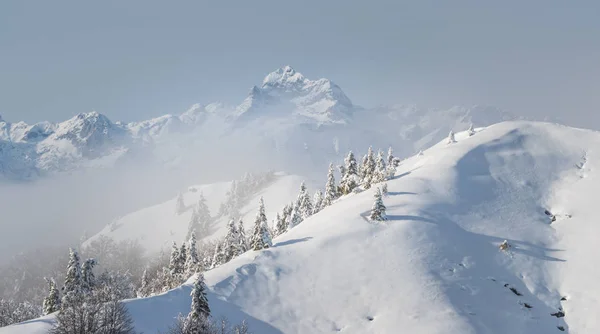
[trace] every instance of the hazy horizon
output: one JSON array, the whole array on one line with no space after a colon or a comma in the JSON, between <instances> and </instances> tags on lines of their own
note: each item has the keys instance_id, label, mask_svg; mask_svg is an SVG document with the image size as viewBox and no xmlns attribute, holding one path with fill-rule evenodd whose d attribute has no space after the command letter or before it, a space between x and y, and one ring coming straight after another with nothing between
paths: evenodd
<instances>
[{"instance_id":1,"label":"hazy horizon","mask_svg":"<svg viewBox=\"0 0 600 334\"><path fill-rule=\"evenodd\" d=\"M326 77L337 83L355 104L367 107L399 103L442 108L457 105L491 105L516 114L542 119L560 117L570 125L596 128L600 126L600 98L595 92L600 88L598 60L600 46L596 41L600 26L595 14L600 4L591 1L578 6L555 1L484 3L468 1L464 3L407 2L306 2L295 4L272 1L236 4L184 2L176 4L164 4L157 1L108 1L97 3L39 2L35 4L13 1L0 3L0 42L4 46L0 59L0 115L11 121L61 121L79 113L95 110L116 120L135 121L169 113L180 113L194 103L206 104L218 101L235 105L241 102L253 85L259 84L264 75L283 65L290 65L310 78Z\"/></svg>"}]
</instances>

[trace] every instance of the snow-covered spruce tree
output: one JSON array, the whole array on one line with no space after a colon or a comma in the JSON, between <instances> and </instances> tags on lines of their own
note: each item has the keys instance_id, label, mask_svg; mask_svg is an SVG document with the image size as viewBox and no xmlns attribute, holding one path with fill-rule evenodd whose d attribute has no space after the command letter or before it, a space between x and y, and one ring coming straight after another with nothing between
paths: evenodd
<instances>
[{"instance_id":1,"label":"snow-covered spruce tree","mask_svg":"<svg viewBox=\"0 0 600 334\"><path fill-rule=\"evenodd\" d=\"M234 219L233 219L228 222L226 237L225 235L223 245L224 259L224 263L231 261L234 258L241 254L239 248L239 234L236 227Z\"/></svg>"},{"instance_id":2,"label":"snow-covered spruce tree","mask_svg":"<svg viewBox=\"0 0 600 334\"><path fill-rule=\"evenodd\" d=\"M200 193L200 198L194 209L191 220L188 227L188 233L186 239L190 238L192 232L195 232L197 237L202 239L208 235L210 231L210 226L212 222L212 218L203 193Z\"/></svg>"},{"instance_id":3,"label":"snow-covered spruce tree","mask_svg":"<svg viewBox=\"0 0 600 334\"><path fill-rule=\"evenodd\" d=\"M393 150L391 146L388 148L387 157L387 162L388 166L393 166L394 164L394 159Z\"/></svg>"},{"instance_id":4,"label":"snow-covered spruce tree","mask_svg":"<svg viewBox=\"0 0 600 334\"><path fill-rule=\"evenodd\" d=\"M165 279L166 279L165 286L166 290L171 289L177 286L181 283L182 279L181 261L179 249L174 241L173 243L171 253L169 261L168 273Z\"/></svg>"},{"instance_id":5,"label":"snow-covered spruce tree","mask_svg":"<svg viewBox=\"0 0 600 334\"><path fill-rule=\"evenodd\" d=\"M448 140L447 139L447 144L451 144L456 143L454 131L453 133L452 129L449 133Z\"/></svg>"},{"instance_id":6,"label":"snow-covered spruce tree","mask_svg":"<svg viewBox=\"0 0 600 334\"><path fill-rule=\"evenodd\" d=\"M274 230L274 237L276 237L286 232L287 230L287 226L286 222L282 216L278 212L276 215Z\"/></svg>"},{"instance_id":7,"label":"snow-covered spruce tree","mask_svg":"<svg viewBox=\"0 0 600 334\"><path fill-rule=\"evenodd\" d=\"M386 208L383 202L382 198L382 194L380 188L376 188L375 194L374 196L375 200L372 208L370 216L370 220L375 221L383 221L387 219L386 216Z\"/></svg>"},{"instance_id":8,"label":"snow-covered spruce tree","mask_svg":"<svg viewBox=\"0 0 600 334\"><path fill-rule=\"evenodd\" d=\"M475 133L474 127L472 123L471 122L469 129L467 130L468 136L473 136Z\"/></svg>"},{"instance_id":9,"label":"snow-covered spruce tree","mask_svg":"<svg viewBox=\"0 0 600 334\"><path fill-rule=\"evenodd\" d=\"M313 214L317 213L317 212L321 211L321 210L323 206L323 195L321 190L319 189L317 189L313 197Z\"/></svg>"},{"instance_id":10,"label":"snow-covered spruce tree","mask_svg":"<svg viewBox=\"0 0 600 334\"><path fill-rule=\"evenodd\" d=\"M199 267L200 261L198 255L196 236L194 232L192 232L191 236L188 242L188 254L187 259L185 265L185 272L190 275L199 271Z\"/></svg>"},{"instance_id":11,"label":"snow-covered spruce tree","mask_svg":"<svg viewBox=\"0 0 600 334\"><path fill-rule=\"evenodd\" d=\"M183 333L188 334L200 334L209 333L210 324L209 320L211 311L210 310L206 293L206 286L203 274L198 274L198 278L194 284L194 287L191 293L192 300L190 312L184 321Z\"/></svg>"},{"instance_id":12,"label":"snow-covered spruce tree","mask_svg":"<svg viewBox=\"0 0 600 334\"><path fill-rule=\"evenodd\" d=\"M290 230L301 223L303 220L300 212L298 208L296 207L295 206L292 210L291 216L290 219L288 226L288 230Z\"/></svg>"},{"instance_id":13,"label":"snow-covered spruce tree","mask_svg":"<svg viewBox=\"0 0 600 334\"><path fill-rule=\"evenodd\" d=\"M368 155L366 154L362 157L361 163L358 167L358 173L361 183L364 178L365 176L365 171L367 167L367 165Z\"/></svg>"},{"instance_id":14,"label":"snow-covered spruce tree","mask_svg":"<svg viewBox=\"0 0 600 334\"><path fill-rule=\"evenodd\" d=\"M142 273L141 283L139 288L136 293L137 298L141 298L149 296L150 292L149 290L150 288L150 280L147 267L146 269L145 267L143 274Z\"/></svg>"},{"instance_id":15,"label":"snow-covered spruce tree","mask_svg":"<svg viewBox=\"0 0 600 334\"><path fill-rule=\"evenodd\" d=\"M376 160L373 153L372 147L369 147L366 160L364 164L363 171L363 175L362 184L365 189L369 189L374 182L376 170Z\"/></svg>"},{"instance_id":16,"label":"snow-covered spruce tree","mask_svg":"<svg viewBox=\"0 0 600 334\"><path fill-rule=\"evenodd\" d=\"M78 253L74 249L70 248L69 253L69 262L67 266L67 271L62 289L63 293L63 298L61 304L62 307L68 306L72 303L79 299L83 296L82 285L81 269L80 260Z\"/></svg>"},{"instance_id":17,"label":"snow-covered spruce tree","mask_svg":"<svg viewBox=\"0 0 600 334\"><path fill-rule=\"evenodd\" d=\"M245 230L243 221L240 219L238 223L238 246L240 254L242 254L249 250L248 241Z\"/></svg>"},{"instance_id":18,"label":"snow-covered spruce tree","mask_svg":"<svg viewBox=\"0 0 600 334\"><path fill-rule=\"evenodd\" d=\"M338 198L339 197L338 190L335 180L333 164L330 164L328 172L327 181L325 188L325 192L323 202L323 206L328 206L332 204L334 200Z\"/></svg>"},{"instance_id":19,"label":"snow-covered spruce tree","mask_svg":"<svg viewBox=\"0 0 600 334\"><path fill-rule=\"evenodd\" d=\"M299 195L299 208L303 219L307 218L313 214L313 205L311 199L311 198L303 182L302 184L301 191Z\"/></svg>"},{"instance_id":20,"label":"snow-covered spruce tree","mask_svg":"<svg viewBox=\"0 0 600 334\"><path fill-rule=\"evenodd\" d=\"M268 221L265 212L265 207L263 198L261 197L259 201L259 210L256 216L253 230L252 237L251 246L253 250L259 250L268 248L272 246L271 236L269 232L268 225Z\"/></svg>"},{"instance_id":21,"label":"snow-covered spruce tree","mask_svg":"<svg viewBox=\"0 0 600 334\"><path fill-rule=\"evenodd\" d=\"M86 294L91 293L94 288L96 284L96 280L93 271L94 266L98 263L96 260L92 258L86 260L82 266L81 275L82 273L82 291Z\"/></svg>"},{"instance_id":22,"label":"snow-covered spruce tree","mask_svg":"<svg viewBox=\"0 0 600 334\"><path fill-rule=\"evenodd\" d=\"M343 194L348 194L352 192L358 185L359 179L357 162L352 151L350 151L345 159L345 163L344 172L341 177L340 188Z\"/></svg>"},{"instance_id":23,"label":"snow-covered spruce tree","mask_svg":"<svg viewBox=\"0 0 600 334\"><path fill-rule=\"evenodd\" d=\"M223 242L220 242L218 240L215 246L215 249L211 265L211 268L214 268L224 263L225 263L225 255L223 249Z\"/></svg>"},{"instance_id":24,"label":"snow-covered spruce tree","mask_svg":"<svg viewBox=\"0 0 600 334\"><path fill-rule=\"evenodd\" d=\"M181 215L185 210L185 205L182 193L178 193L176 200L176 204L175 211L177 215Z\"/></svg>"},{"instance_id":25,"label":"snow-covered spruce tree","mask_svg":"<svg viewBox=\"0 0 600 334\"><path fill-rule=\"evenodd\" d=\"M376 159L376 167L373 176L373 182L371 183L377 183L384 182L387 178L387 171L385 161L383 156L383 152L379 149Z\"/></svg>"},{"instance_id":26,"label":"snow-covered spruce tree","mask_svg":"<svg viewBox=\"0 0 600 334\"><path fill-rule=\"evenodd\" d=\"M183 276L186 274L186 265L188 258L188 250L185 242L182 242L181 246L179 250L179 260L177 265L179 274Z\"/></svg>"},{"instance_id":27,"label":"snow-covered spruce tree","mask_svg":"<svg viewBox=\"0 0 600 334\"><path fill-rule=\"evenodd\" d=\"M383 183L381 187L381 192L383 196L387 196L388 194L388 185L387 183Z\"/></svg>"},{"instance_id":28,"label":"snow-covered spruce tree","mask_svg":"<svg viewBox=\"0 0 600 334\"><path fill-rule=\"evenodd\" d=\"M46 279L49 288L49 292L47 297L43 301L43 315L47 315L56 312L60 309L60 299L59 290L57 289L55 281L52 279Z\"/></svg>"}]
</instances>

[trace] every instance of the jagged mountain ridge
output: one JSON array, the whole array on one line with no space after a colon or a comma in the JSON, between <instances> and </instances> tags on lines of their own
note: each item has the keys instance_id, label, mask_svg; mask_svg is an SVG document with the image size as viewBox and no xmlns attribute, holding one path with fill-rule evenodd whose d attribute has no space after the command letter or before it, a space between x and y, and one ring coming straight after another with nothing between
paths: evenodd
<instances>
[{"instance_id":1,"label":"jagged mountain ridge","mask_svg":"<svg viewBox=\"0 0 600 334\"><path fill-rule=\"evenodd\" d=\"M29 179L42 175L74 170L90 166L110 166L133 151L144 150L156 151L161 144L169 145L168 152L179 146L188 147L189 136L201 134L206 137L217 138L241 136L245 138L258 138L256 145L272 152L309 152L309 160L316 166L347 149L363 149L365 145L390 145L392 137L399 154L409 154L435 143L451 129L463 130L472 122L480 126L513 119L517 117L493 108L477 107L456 107L446 110L421 109L415 106L383 106L367 109L354 105L338 85L327 79L309 80L288 65L266 75L260 87L254 86L241 104L235 107L214 103L204 106L197 103L180 115L169 114L139 122L124 123L112 120L97 112L81 113L66 121L58 123L42 122L30 125L23 122L13 123L0 118L0 175L10 179ZM172 137L184 136L184 144L173 144ZM361 143L357 142L357 133L361 133ZM289 160L291 156L285 155L280 160ZM170 160L165 156L158 161Z\"/></svg>"}]
</instances>

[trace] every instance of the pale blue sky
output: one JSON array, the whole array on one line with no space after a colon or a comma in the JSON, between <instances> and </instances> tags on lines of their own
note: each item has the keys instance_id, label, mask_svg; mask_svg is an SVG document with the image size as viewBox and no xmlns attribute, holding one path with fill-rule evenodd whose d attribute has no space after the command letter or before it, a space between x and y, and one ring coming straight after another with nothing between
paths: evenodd
<instances>
[{"instance_id":1,"label":"pale blue sky","mask_svg":"<svg viewBox=\"0 0 600 334\"><path fill-rule=\"evenodd\" d=\"M414 103L440 107L458 104L490 104L521 114L540 117L561 115L576 126L600 126L600 3L596 1L416 1L180 1L35 1L5 0L0 3L0 115L11 121L62 120L80 112L95 110L117 120L138 120L170 112L179 114L192 104L220 101L236 104L243 99L253 84L259 84L266 73L288 63L310 78L327 77L337 82L356 104L371 106L382 103Z\"/></svg>"}]
</instances>

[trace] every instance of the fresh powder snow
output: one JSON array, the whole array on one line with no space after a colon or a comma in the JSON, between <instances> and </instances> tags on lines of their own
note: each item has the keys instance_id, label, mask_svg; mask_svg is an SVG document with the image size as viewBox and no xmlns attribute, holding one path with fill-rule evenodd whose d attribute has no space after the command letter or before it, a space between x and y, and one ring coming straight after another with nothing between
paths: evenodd
<instances>
[{"instance_id":1,"label":"fresh powder snow","mask_svg":"<svg viewBox=\"0 0 600 334\"><path fill-rule=\"evenodd\" d=\"M600 176L593 173L600 160L596 154L600 141L600 133L546 123L506 122L476 130L472 137L466 132L455 133L456 144L448 145L446 140L400 163L392 180L387 181L388 193L384 198L387 221L376 222L368 219L377 185L361 193L346 195L274 240L272 249L249 252L205 273L211 310L214 317L227 316L232 323L247 319L251 332L264 334L295 333L525 333L531 334L600 332L600 321L596 315L600 299L600 268L594 265L598 245L595 192L600 186ZM193 276L183 286L157 296L126 301L138 331L153 333L166 330L180 313L189 313ZM0 334L45 333L52 323L52 315L1 329ZM165 231L152 224L145 232L148 240L160 242ZM165 227L178 221L162 221ZM172 213L175 202L166 205ZM186 201L193 200L190 194L184 194ZM499 249L506 239L508 247ZM555 316L560 309L565 317ZM122 221L122 230L130 222Z\"/></svg>"}]
</instances>

